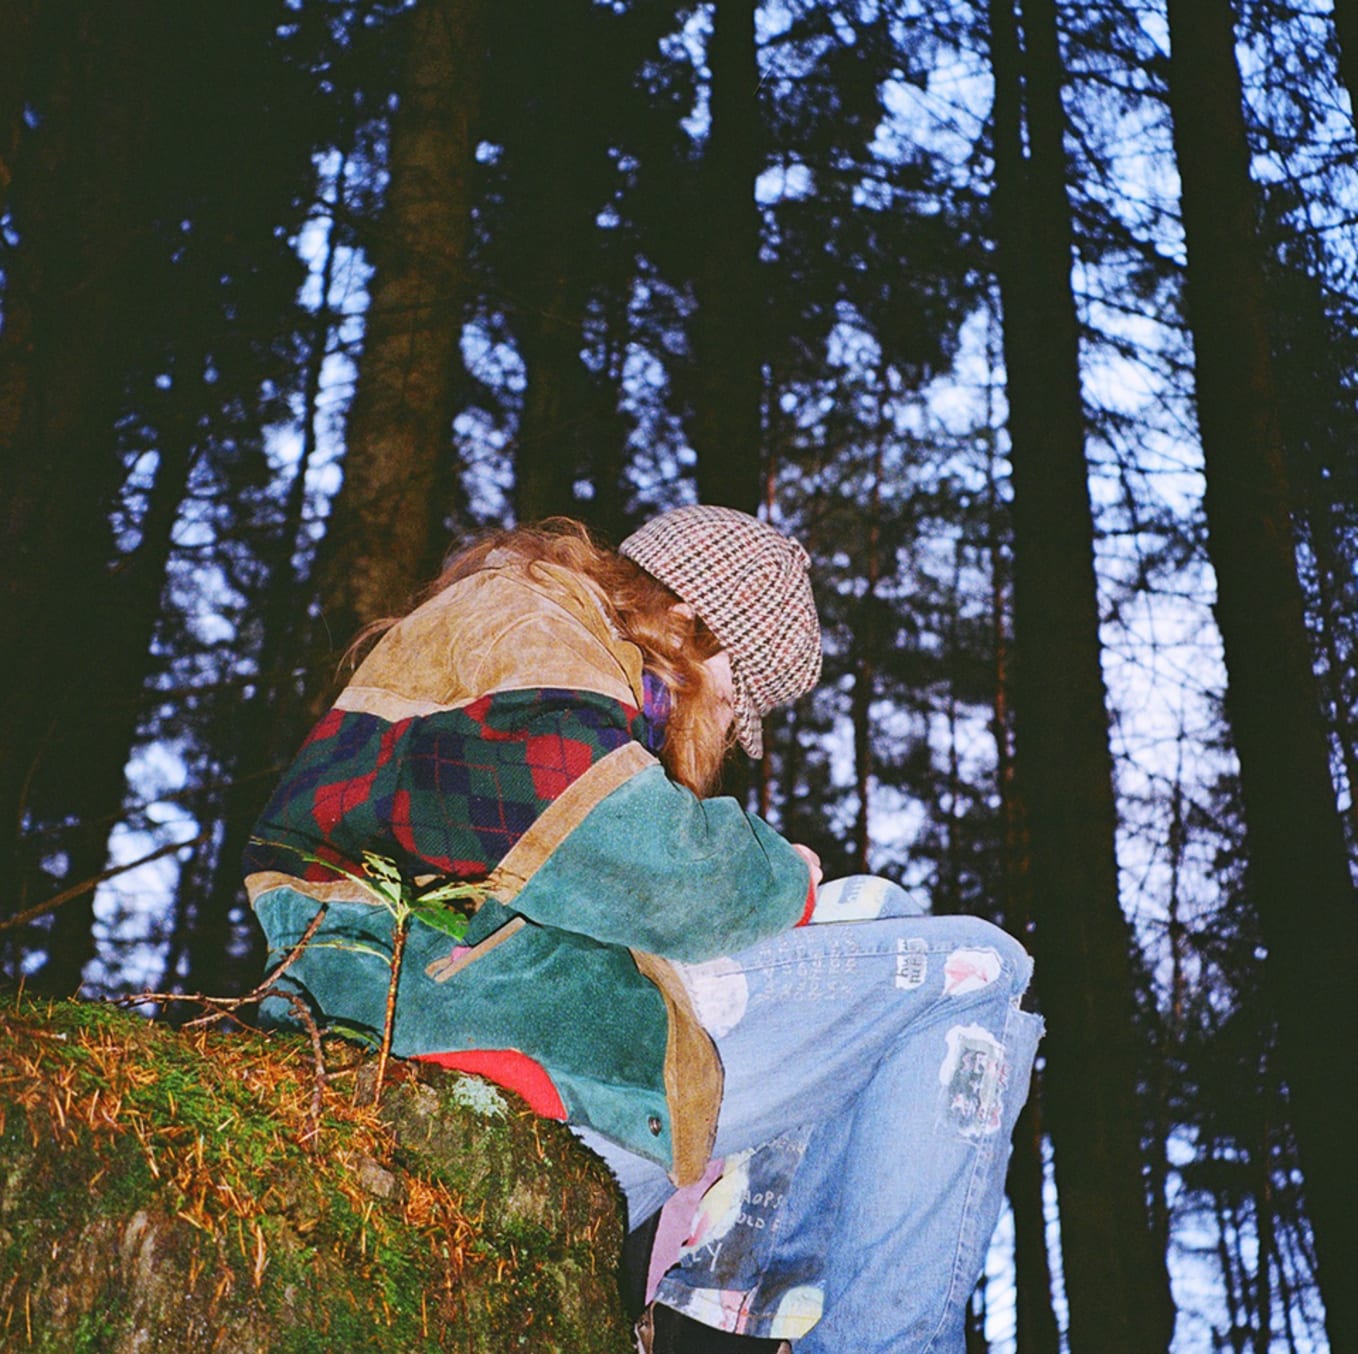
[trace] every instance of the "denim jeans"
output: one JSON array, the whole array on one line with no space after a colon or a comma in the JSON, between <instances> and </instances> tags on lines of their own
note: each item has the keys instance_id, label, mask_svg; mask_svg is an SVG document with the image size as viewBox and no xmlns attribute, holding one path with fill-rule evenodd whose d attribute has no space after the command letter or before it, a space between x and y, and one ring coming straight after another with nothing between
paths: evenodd
<instances>
[{"instance_id":1,"label":"denim jeans","mask_svg":"<svg viewBox=\"0 0 1358 1354\"><path fill-rule=\"evenodd\" d=\"M1042 1021L1019 1007L1032 965L1019 943L989 923L970 916L922 917L903 891L884 880L862 876L822 886L814 921L734 955L681 968L699 1015L721 1054L726 1077L711 1185L685 1211L678 1261L659 1282L655 1300L728 1332L794 1340L796 1354L957 1354L963 1350L965 1311L999 1213L1014 1121L1025 1099ZM607 1160L627 1196L632 1227L663 1205L673 1190L660 1168L585 1130L581 1136Z\"/></svg>"}]
</instances>

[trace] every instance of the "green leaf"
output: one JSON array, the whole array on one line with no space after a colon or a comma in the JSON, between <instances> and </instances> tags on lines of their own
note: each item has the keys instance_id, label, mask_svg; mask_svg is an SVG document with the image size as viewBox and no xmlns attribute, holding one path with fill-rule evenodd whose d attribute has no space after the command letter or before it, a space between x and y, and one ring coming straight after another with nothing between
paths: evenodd
<instances>
[{"instance_id":1,"label":"green leaf","mask_svg":"<svg viewBox=\"0 0 1358 1354\"><path fill-rule=\"evenodd\" d=\"M430 905L427 900L423 900L412 907L413 915L434 929L455 939L460 940L464 937L469 923L469 918L457 911L437 904Z\"/></svg>"},{"instance_id":2,"label":"green leaf","mask_svg":"<svg viewBox=\"0 0 1358 1354\"><path fill-rule=\"evenodd\" d=\"M330 948L342 951L369 955L377 958L384 964L390 965L392 956L389 952L384 952L376 948L360 942L312 939L309 943L308 948Z\"/></svg>"}]
</instances>

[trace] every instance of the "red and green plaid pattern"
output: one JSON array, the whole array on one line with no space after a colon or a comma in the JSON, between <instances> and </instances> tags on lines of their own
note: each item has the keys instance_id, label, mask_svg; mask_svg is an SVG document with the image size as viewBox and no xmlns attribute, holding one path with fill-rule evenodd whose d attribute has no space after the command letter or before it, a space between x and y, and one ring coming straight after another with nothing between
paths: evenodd
<instances>
[{"instance_id":1,"label":"red and green plaid pattern","mask_svg":"<svg viewBox=\"0 0 1358 1354\"><path fill-rule=\"evenodd\" d=\"M493 694L458 709L391 722L370 714L333 709L316 726L262 816L246 860L246 872L277 870L314 881L337 877L322 861L334 861L354 868L367 850L393 860L409 878L433 874L472 881L486 877L545 808L590 766L630 740L645 740L644 718L634 708L598 694L541 688Z\"/></svg>"}]
</instances>

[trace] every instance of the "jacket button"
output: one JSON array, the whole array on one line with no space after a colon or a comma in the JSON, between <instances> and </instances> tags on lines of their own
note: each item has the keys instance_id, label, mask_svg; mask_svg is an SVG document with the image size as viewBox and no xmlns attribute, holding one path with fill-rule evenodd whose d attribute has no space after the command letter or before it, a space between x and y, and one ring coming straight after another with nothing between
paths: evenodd
<instances>
[{"instance_id":1,"label":"jacket button","mask_svg":"<svg viewBox=\"0 0 1358 1354\"><path fill-rule=\"evenodd\" d=\"M662 1131L662 1122L660 1118L655 1115L648 1116L648 1128L653 1136L659 1136Z\"/></svg>"}]
</instances>

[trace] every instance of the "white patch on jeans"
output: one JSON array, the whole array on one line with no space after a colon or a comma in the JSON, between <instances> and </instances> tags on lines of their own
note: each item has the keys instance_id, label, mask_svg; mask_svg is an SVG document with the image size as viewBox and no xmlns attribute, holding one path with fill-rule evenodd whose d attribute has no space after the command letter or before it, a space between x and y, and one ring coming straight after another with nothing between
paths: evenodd
<instances>
[{"instance_id":1,"label":"white patch on jeans","mask_svg":"<svg viewBox=\"0 0 1358 1354\"><path fill-rule=\"evenodd\" d=\"M732 1334L739 1334L748 1321L750 1293L740 1289L696 1288L681 1286L676 1289L667 1290L662 1288L659 1299L704 1325Z\"/></svg>"},{"instance_id":2,"label":"white patch on jeans","mask_svg":"<svg viewBox=\"0 0 1358 1354\"><path fill-rule=\"evenodd\" d=\"M824 1293L819 1287L811 1285L799 1285L788 1290L780 1297L766 1337L770 1339L797 1340L806 1335L821 1317L824 1305Z\"/></svg>"},{"instance_id":3,"label":"white patch on jeans","mask_svg":"<svg viewBox=\"0 0 1358 1354\"><path fill-rule=\"evenodd\" d=\"M969 949L954 950L948 957L944 966L944 994L948 996L958 996L979 990L991 984L999 977L1002 970L1002 961L997 951L991 948Z\"/></svg>"},{"instance_id":4,"label":"white patch on jeans","mask_svg":"<svg viewBox=\"0 0 1358 1354\"><path fill-rule=\"evenodd\" d=\"M904 990L912 990L921 986L927 978L928 968L927 944L923 939L898 937L896 945L895 987Z\"/></svg>"},{"instance_id":5,"label":"white patch on jeans","mask_svg":"<svg viewBox=\"0 0 1358 1354\"><path fill-rule=\"evenodd\" d=\"M731 958L719 957L712 960L694 964L675 963L675 967L693 1003L699 1022L708 1033L719 1037L728 1034L739 1022L746 1012L749 1000L748 980L743 970Z\"/></svg>"},{"instance_id":6,"label":"white patch on jeans","mask_svg":"<svg viewBox=\"0 0 1358 1354\"><path fill-rule=\"evenodd\" d=\"M811 921L816 924L868 920L879 918L890 901L892 915L920 915L925 910L893 882L879 876L853 875L824 882L818 887Z\"/></svg>"},{"instance_id":7,"label":"white patch on jeans","mask_svg":"<svg viewBox=\"0 0 1358 1354\"><path fill-rule=\"evenodd\" d=\"M1007 1076L1003 1044L989 1031L977 1024L950 1028L946 1036L947 1050L939 1071L939 1082L944 1089L943 1108L945 1116L964 1137L974 1138L996 1133L1001 1125L1001 1095Z\"/></svg>"}]
</instances>

